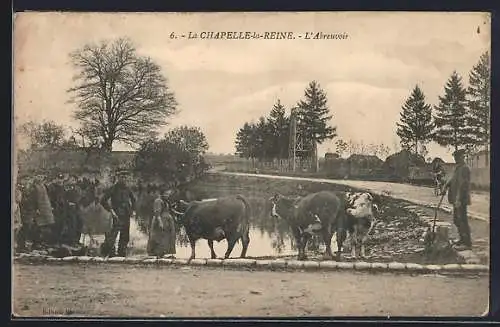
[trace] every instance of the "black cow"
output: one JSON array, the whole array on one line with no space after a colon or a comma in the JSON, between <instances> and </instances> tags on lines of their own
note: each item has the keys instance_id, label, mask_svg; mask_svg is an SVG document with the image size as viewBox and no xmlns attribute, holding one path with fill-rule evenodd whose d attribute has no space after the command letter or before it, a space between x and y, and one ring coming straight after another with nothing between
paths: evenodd
<instances>
[{"instance_id":1,"label":"black cow","mask_svg":"<svg viewBox=\"0 0 500 327\"><path fill-rule=\"evenodd\" d=\"M291 227L298 246L298 259L303 260L306 258L305 251L306 246L312 235L317 233L321 234L326 247L325 258L332 259L331 240L334 230L337 234L337 259L339 261L343 243L346 237L346 219L344 203L335 193L324 191L310 194L304 197L287 197L277 194L270 199L273 205L272 212L273 216L287 220Z\"/></svg>"},{"instance_id":2,"label":"black cow","mask_svg":"<svg viewBox=\"0 0 500 327\"><path fill-rule=\"evenodd\" d=\"M228 247L224 257L228 259L237 241L241 239L243 248L240 257L245 258L250 240L249 235L249 224L251 213L251 209L247 200L241 195L235 195L216 199L186 202L181 200L180 204L186 208L183 213L176 211L174 213L180 216L179 221L184 227L187 235L189 239L192 251L189 261L195 258L195 244L198 239L207 239L211 252L211 258L215 260L216 254L213 248L213 241L219 241L226 239L228 243Z\"/></svg>"}]
</instances>

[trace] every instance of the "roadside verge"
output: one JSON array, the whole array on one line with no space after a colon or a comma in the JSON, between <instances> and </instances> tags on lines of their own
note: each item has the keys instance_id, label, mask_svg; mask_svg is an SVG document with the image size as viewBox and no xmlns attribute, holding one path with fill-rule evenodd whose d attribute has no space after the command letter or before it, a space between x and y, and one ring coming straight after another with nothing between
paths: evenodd
<instances>
[{"instance_id":1,"label":"roadside verge","mask_svg":"<svg viewBox=\"0 0 500 327\"><path fill-rule=\"evenodd\" d=\"M144 258L122 257L104 258L100 257L74 256L61 258L57 258L38 255L24 254L14 258L14 262L24 264L112 264L135 265L162 266L203 266L224 268L266 270L270 271L277 270L306 271L350 271L373 272L405 273L408 274L431 274L429 273L451 275L486 274L490 271L488 265L470 264L421 265L419 264L395 262L386 263L378 262L348 262L326 261L303 261L278 259L272 260L240 259L194 259L189 262L185 259L170 259L151 257Z\"/></svg>"}]
</instances>

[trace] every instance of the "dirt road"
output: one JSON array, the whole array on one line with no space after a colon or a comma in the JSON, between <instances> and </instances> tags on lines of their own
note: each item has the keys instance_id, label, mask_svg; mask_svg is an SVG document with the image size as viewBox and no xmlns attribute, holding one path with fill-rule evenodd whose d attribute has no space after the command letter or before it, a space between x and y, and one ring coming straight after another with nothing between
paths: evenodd
<instances>
[{"instance_id":1,"label":"dirt road","mask_svg":"<svg viewBox=\"0 0 500 327\"><path fill-rule=\"evenodd\" d=\"M388 191L391 197L398 199L403 199L417 204L436 205L439 200L433 193L432 188L419 186L397 183L370 181L342 180L311 178L306 178L286 176L280 176L260 174L239 173L216 171L216 169L213 173L229 175L246 176L250 176L262 178L281 179L286 179L312 181L345 185L378 193ZM470 217L489 222L490 212L490 195L486 192L474 192L471 196L471 204L468 211ZM451 207L443 201L442 207L452 210Z\"/></svg>"},{"instance_id":2,"label":"dirt road","mask_svg":"<svg viewBox=\"0 0 500 327\"><path fill-rule=\"evenodd\" d=\"M350 272L291 272L235 271L204 267L139 267L116 265L30 265L14 264L14 312L21 316L57 315L76 316L194 317L249 316L360 316L480 316L487 308L489 287L487 277L468 277L415 276L384 274L375 275Z\"/></svg>"}]
</instances>

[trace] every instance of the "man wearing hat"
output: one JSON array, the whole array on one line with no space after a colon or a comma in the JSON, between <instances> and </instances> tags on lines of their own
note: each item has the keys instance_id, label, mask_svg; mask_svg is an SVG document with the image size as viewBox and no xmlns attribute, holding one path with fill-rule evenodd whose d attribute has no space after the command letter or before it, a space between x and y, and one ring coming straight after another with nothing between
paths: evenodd
<instances>
[{"instance_id":1,"label":"man wearing hat","mask_svg":"<svg viewBox=\"0 0 500 327\"><path fill-rule=\"evenodd\" d=\"M455 151L453 154L456 164L454 172L450 180L445 185L443 188L443 194L448 190L448 202L453 205L453 218L459 234L459 240L455 244L456 248L470 249L472 245L471 236L467 213L467 206L471 204L470 191L470 171L465 162L465 150L461 149Z\"/></svg>"},{"instance_id":2,"label":"man wearing hat","mask_svg":"<svg viewBox=\"0 0 500 327\"><path fill-rule=\"evenodd\" d=\"M112 252L118 232L120 233L117 256L125 257L129 240L130 226L130 220L136 204L136 199L131 189L127 184L128 171L117 171L117 182L107 190L105 192L101 200L101 205L110 212L113 218L113 222L111 230L105 235L105 240L101 247L101 254L104 256L110 256L114 255ZM108 200L112 203L110 207Z\"/></svg>"},{"instance_id":3,"label":"man wearing hat","mask_svg":"<svg viewBox=\"0 0 500 327\"><path fill-rule=\"evenodd\" d=\"M64 181L65 179L63 174L57 174L51 183L47 185L47 189L53 211L55 221L53 227L53 236L52 243L62 243L62 235L67 216L65 200L65 196Z\"/></svg>"}]
</instances>

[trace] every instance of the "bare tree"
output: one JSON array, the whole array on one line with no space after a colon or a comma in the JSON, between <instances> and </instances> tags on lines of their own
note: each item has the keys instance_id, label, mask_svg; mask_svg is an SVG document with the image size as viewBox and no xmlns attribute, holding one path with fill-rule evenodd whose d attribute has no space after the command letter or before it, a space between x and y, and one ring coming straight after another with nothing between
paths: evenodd
<instances>
[{"instance_id":1,"label":"bare tree","mask_svg":"<svg viewBox=\"0 0 500 327\"><path fill-rule=\"evenodd\" d=\"M173 94L167 86L167 79L162 75L161 68L148 57L139 56L134 46L130 40L121 38L112 42L105 41L97 45L87 45L70 54L72 63L78 72L74 78L76 85L68 90L73 96L70 102L78 104L73 117L81 122L81 131L89 134L93 139L97 136L101 139L103 148L110 152L114 141L120 141L132 145L136 145L152 136L157 128L167 124L166 118L177 112L177 103Z\"/></svg>"},{"instance_id":2,"label":"bare tree","mask_svg":"<svg viewBox=\"0 0 500 327\"><path fill-rule=\"evenodd\" d=\"M342 139L338 139L335 143L336 148L336 152L338 153L340 157L342 157L347 153L349 152L349 144Z\"/></svg>"}]
</instances>

